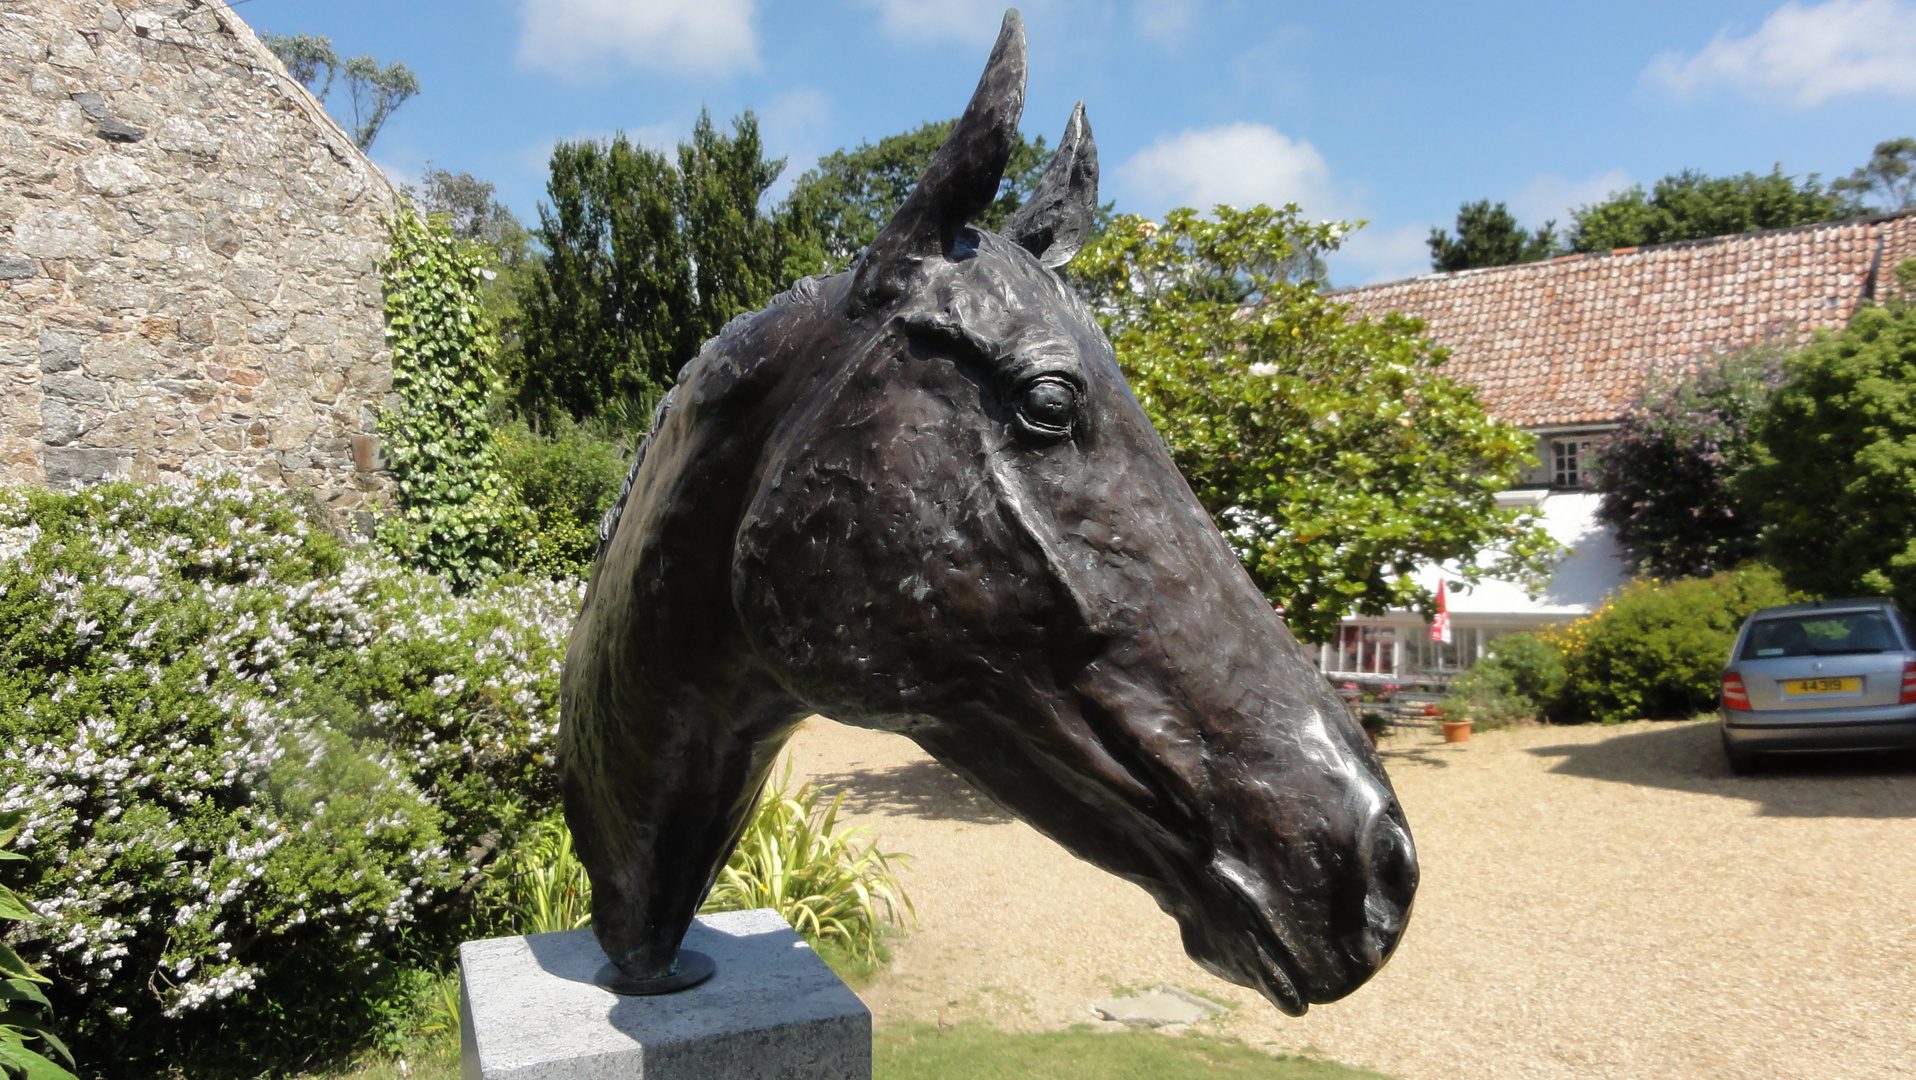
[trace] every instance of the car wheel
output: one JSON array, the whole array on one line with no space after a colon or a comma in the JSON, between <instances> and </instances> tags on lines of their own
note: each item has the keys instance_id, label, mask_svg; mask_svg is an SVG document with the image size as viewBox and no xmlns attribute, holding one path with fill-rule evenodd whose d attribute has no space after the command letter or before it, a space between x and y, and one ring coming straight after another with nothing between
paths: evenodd
<instances>
[{"instance_id":1,"label":"car wheel","mask_svg":"<svg viewBox=\"0 0 1916 1080\"><path fill-rule=\"evenodd\" d=\"M1758 772L1757 753L1734 745L1726 734L1723 738L1723 747L1732 775L1747 776Z\"/></svg>"}]
</instances>

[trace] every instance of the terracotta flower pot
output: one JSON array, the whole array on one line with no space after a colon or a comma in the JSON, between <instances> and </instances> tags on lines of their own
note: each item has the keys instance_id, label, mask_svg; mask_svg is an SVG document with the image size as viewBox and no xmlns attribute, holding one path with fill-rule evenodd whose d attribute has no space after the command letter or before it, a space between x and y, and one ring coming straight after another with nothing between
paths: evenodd
<instances>
[{"instance_id":1,"label":"terracotta flower pot","mask_svg":"<svg viewBox=\"0 0 1916 1080\"><path fill-rule=\"evenodd\" d=\"M1442 725L1445 743L1461 743L1470 741L1473 721L1466 719L1462 720L1443 720Z\"/></svg>"}]
</instances>

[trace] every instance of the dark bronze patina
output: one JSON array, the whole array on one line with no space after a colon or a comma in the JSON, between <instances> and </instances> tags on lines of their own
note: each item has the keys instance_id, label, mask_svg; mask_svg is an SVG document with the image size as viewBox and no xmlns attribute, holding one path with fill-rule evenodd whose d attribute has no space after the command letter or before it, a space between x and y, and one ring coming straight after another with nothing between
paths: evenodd
<instances>
[{"instance_id":1,"label":"dark bronze patina","mask_svg":"<svg viewBox=\"0 0 1916 1080\"><path fill-rule=\"evenodd\" d=\"M763 311L734 320L679 376L608 525L565 665L560 765L567 817L594 888L594 931L631 991L671 980L687 925L739 838L776 754L807 713L900 733L1074 853L1147 889L1180 924L1187 951L1210 972L1259 991L1288 1014L1346 995L1383 965L1404 930L1418 876L1411 837L1379 759L1196 502L1124 381L1089 309L1054 273L1087 236L1096 204L1096 151L1080 105L1037 192L1001 236L966 225L995 196L1021 110L1025 71L1022 22L1011 11L969 107L911 196L851 272L801 282Z\"/></svg>"}]
</instances>

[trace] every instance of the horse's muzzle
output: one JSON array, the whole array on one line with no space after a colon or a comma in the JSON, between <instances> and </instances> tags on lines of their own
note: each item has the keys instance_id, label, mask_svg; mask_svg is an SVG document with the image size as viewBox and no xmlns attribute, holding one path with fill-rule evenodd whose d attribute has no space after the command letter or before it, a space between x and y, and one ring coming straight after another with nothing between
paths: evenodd
<instances>
[{"instance_id":1,"label":"horse's muzzle","mask_svg":"<svg viewBox=\"0 0 1916 1080\"><path fill-rule=\"evenodd\" d=\"M1256 989L1288 1015L1302 1015L1310 1004L1336 1001L1354 991L1385 965L1405 931L1418 879L1416 852L1393 799L1361 829L1349 867L1334 880L1309 883L1330 895L1328 904L1294 907L1286 902L1294 890L1254 870L1241 858L1219 853L1210 864L1210 878L1225 896L1229 915L1218 909L1199 926L1184 926L1187 951L1213 974Z\"/></svg>"}]
</instances>

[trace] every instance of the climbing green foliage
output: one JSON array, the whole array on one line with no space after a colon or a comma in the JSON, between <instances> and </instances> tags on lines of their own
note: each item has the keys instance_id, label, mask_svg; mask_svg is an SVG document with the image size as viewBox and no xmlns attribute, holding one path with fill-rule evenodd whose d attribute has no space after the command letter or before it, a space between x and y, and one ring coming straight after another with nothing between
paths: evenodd
<instances>
[{"instance_id":1,"label":"climbing green foliage","mask_svg":"<svg viewBox=\"0 0 1916 1080\"><path fill-rule=\"evenodd\" d=\"M502 570L511 560L516 535L524 528L526 515L499 474L488 402L499 389L491 363L493 344L480 296L486 257L480 245L454 237L445 221L424 221L409 208L402 208L391 223L391 252L383 265L394 387L400 404L382 418L381 431L396 489L399 513L380 522L381 543L411 564L445 576L461 587Z\"/></svg>"},{"instance_id":2,"label":"climbing green foliage","mask_svg":"<svg viewBox=\"0 0 1916 1080\"><path fill-rule=\"evenodd\" d=\"M1471 388L1442 374L1444 353L1419 336L1422 324L1399 315L1360 320L1318 286L1322 255L1336 248L1345 226L1307 221L1297 209L1217 207L1213 219L1179 208L1157 224L1122 215L1071 263L1072 280L1089 297L1135 393L1192 489L1267 597L1283 607L1292 629L1307 640L1321 640L1349 613L1377 614L1394 607L1435 611L1435 596L1410 576L1417 565L1441 561L1463 581L1492 576L1534 581L1552 567L1558 549L1527 510L1499 508L1495 499L1530 461L1531 438L1488 415Z\"/></svg>"}]
</instances>

